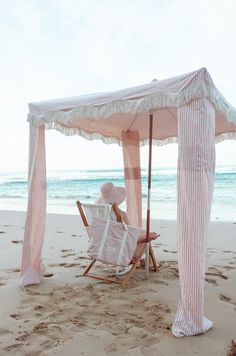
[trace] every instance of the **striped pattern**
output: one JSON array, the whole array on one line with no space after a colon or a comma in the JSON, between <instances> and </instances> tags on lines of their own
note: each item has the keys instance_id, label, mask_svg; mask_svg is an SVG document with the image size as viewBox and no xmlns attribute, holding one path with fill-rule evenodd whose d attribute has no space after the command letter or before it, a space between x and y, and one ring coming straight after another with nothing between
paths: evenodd
<instances>
[{"instance_id":1,"label":"striped pattern","mask_svg":"<svg viewBox=\"0 0 236 356\"><path fill-rule=\"evenodd\" d=\"M140 167L134 167L132 168L124 168L124 170L125 178L131 180L129 179L134 179L139 180L141 178L141 174Z\"/></svg>"},{"instance_id":2,"label":"striped pattern","mask_svg":"<svg viewBox=\"0 0 236 356\"><path fill-rule=\"evenodd\" d=\"M44 237L46 210L46 173L45 150L45 130L44 125L39 127L30 124L29 162L28 189L28 199L27 214L25 226L25 233L24 238L21 271L21 285L24 286L41 282L44 270L41 261L41 255Z\"/></svg>"},{"instance_id":3,"label":"striped pattern","mask_svg":"<svg viewBox=\"0 0 236 356\"><path fill-rule=\"evenodd\" d=\"M181 293L181 297L173 324L172 329L173 334L178 337L194 335L203 333L213 326L212 322L204 317L204 295L203 291L205 278L205 261L206 245L212 200L215 164L215 111L212 105L207 98L193 100L190 104L182 107L178 111L178 127L179 147L178 170L178 259Z\"/></svg>"},{"instance_id":4,"label":"striped pattern","mask_svg":"<svg viewBox=\"0 0 236 356\"><path fill-rule=\"evenodd\" d=\"M128 131L122 131L122 145L123 151L124 171L125 177L126 195L127 213L129 218L130 224L140 227L142 226L142 197L141 178L140 159L140 155L139 136L138 131Z\"/></svg>"}]
</instances>

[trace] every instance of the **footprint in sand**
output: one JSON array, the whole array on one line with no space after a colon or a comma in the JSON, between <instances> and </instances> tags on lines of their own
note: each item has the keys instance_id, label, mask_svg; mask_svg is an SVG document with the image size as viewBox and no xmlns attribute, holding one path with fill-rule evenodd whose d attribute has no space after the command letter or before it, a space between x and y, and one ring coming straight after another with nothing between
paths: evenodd
<instances>
[{"instance_id":1,"label":"footprint in sand","mask_svg":"<svg viewBox=\"0 0 236 356\"><path fill-rule=\"evenodd\" d=\"M65 258L70 256L74 256L77 254L75 253L67 253L69 254L65 254L60 257Z\"/></svg>"},{"instance_id":2,"label":"footprint in sand","mask_svg":"<svg viewBox=\"0 0 236 356\"><path fill-rule=\"evenodd\" d=\"M228 279L228 277L224 275L222 271L215 267L209 267L208 270L208 272L206 272L206 279L205 277L206 282L210 283L215 286L218 286L218 284L216 280L212 278L208 278L211 277L217 277L223 279ZM233 267L226 267L225 265L224 269L227 270L231 269Z\"/></svg>"},{"instance_id":3,"label":"footprint in sand","mask_svg":"<svg viewBox=\"0 0 236 356\"><path fill-rule=\"evenodd\" d=\"M1 234L6 233L4 231L0 231Z\"/></svg>"},{"instance_id":4,"label":"footprint in sand","mask_svg":"<svg viewBox=\"0 0 236 356\"><path fill-rule=\"evenodd\" d=\"M42 322L38 323L38 324L34 326L33 331L34 332L47 332L48 328L48 323Z\"/></svg>"},{"instance_id":5,"label":"footprint in sand","mask_svg":"<svg viewBox=\"0 0 236 356\"><path fill-rule=\"evenodd\" d=\"M75 258L75 260L82 259L91 260L91 258L84 256L79 256Z\"/></svg>"},{"instance_id":6,"label":"footprint in sand","mask_svg":"<svg viewBox=\"0 0 236 356\"><path fill-rule=\"evenodd\" d=\"M69 265L69 263L65 265L64 268L69 268L73 267L80 266L80 263L70 263Z\"/></svg>"},{"instance_id":7,"label":"footprint in sand","mask_svg":"<svg viewBox=\"0 0 236 356\"><path fill-rule=\"evenodd\" d=\"M219 300L220 299L222 301L227 302L231 304L236 305L236 302L233 302L230 297L226 296L227 295L220 294Z\"/></svg>"},{"instance_id":8,"label":"footprint in sand","mask_svg":"<svg viewBox=\"0 0 236 356\"><path fill-rule=\"evenodd\" d=\"M41 305L37 305L32 309L37 310L42 310L44 307Z\"/></svg>"},{"instance_id":9,"label":"footprint in sand","mask_svg":"<svg viewBox=\"0 0 236 356\"><path fill-rule=\"evenodd\" d=\"M223 279L228 279L228 277L223 274L224 273L217 268L215 267L209 267L208 270L208 272L206 272L206 275L210 276L214 276L219 277ZM225 268L227 271L227 267L222 267Z\"/></svg>"},{"instance_id":10,"label":"footprint in sand","mask_svg":"<svg viewBox=\"0 0 236 356\"><path fill-rule=\"evenodd\" d=\"M12 240L11 242L15 244L22 243L23 243L23 240Z\"/></svg>"},{"instance_id":11,"label":"footprint in sand","mask_svg":"<svg viewBox=\"0 0 236 356\"><path fill-rule=\"evenodd\" d=\"M224 269L228 271L236 268L228 266L223 266Z\"/></svg>"},{"instance_id":12,"label":"footprint in sand","mask_svg":"<svg viewBox=\"0 0 236 356\"><path fill-rule=\"evenodd\" d=\"M44 277L49 278L47 277L52 277L53 275L53 273L46 273L45 272Z\"/></svg>"},{"instance_id":13,"label":"footprint in sand","mask_svg":"<svg viewBox=\"0 0 236 356\"><path fill-rule=\"evenodd\" d=\"M215 286L218 286L218 284L216 280L214 279L209 278L205 278L205 280L206 282L211 284Z\"/></svg>"},{"instance_id":14,"label":"footprint in sand","mask_svg":"<svg viewBox=\"0 0 236 356\"><path fill-rule=\"evenodd\" d=\"M7 284L0 282L0 287L3 286L5 286Z\"/></svg>"},{"instance_id":15,"label":"footprint in sand","mask_svg":"<svg viewBox=\"0 0 236 356\"><path fill-rule=\"evenodd\" d=\"M168 283L162 280L155 280L151 283L157 284L161 284L167 286L168 286Z\"/></svg>"},{"instance_id":16,"label":"footprint in sand","mask_svg":"<svg viewBox=\"0 0 236 356\"><path fill-rule=\"evenodd\" d=\"M227 279L229 278L221 273L219 273L207 272L206 275L209 276L214 276L218 277L222 279Z\"/></svg>"},{"instance_id":17,"label":"footprint in sand","mask_svg":"<svg viewBox=\"0 0 236 356\"><path fill-rule=\"evenodd\" d=\"M6 329L0 329L0 336L2 336L10 333L10 331Z\"/></svg>"},{"instance_id":18,"label":"footprint in sand","mask_svg":"<svg viewBox=\"0 0 236 356\"><path fill-rule=\"evenodd\" d=\"M30 335L31 334L27 332L23 332L23 333L15 338L16 341L23 341L24 342Z\"/></svg>"},{"instance_id":19,"label":"footprint in sand","mask_svg":"<svg viewBox=\"0 0 236 356\"><path fill-rule=\"evenodd\" d=\"M63 249L60 251L64 254L60 257L65 258L71 256L77 255L76 254L75 252L74 254L74 249Z\"/></svg>"},{"instance_id":20,"label":"footprint in sand","mask_svg":"<svg viewBox=\"0 0 236 356\"><path fill-rule=\"evenodd\" d=\"M12 272L17 273L21 272L20 271L20 269L13 269Z\"/></svg>"},{"instance_id":21,"label":"footprint in sand","mask_svg":"<svg viewBox=\"0 0 236 356\"><path fill-rule=\"evenodd\" d=\"M171 330L171 323L168 323L164 322L162 323L157 327L160 329L167 330Z\"/></svg>"},{"instance_id":22,"label":"footprint in sand","mask_svg":"<svg viewBox=\"0 0 236 356\"><path fill-rule=\"evenodd\" d=\"M20 320L20 316L17 312L16 314L11 314L10 317L16 320Z\"/></svg>"},{"instance_id":23,"label":"footprint in sand","mask_svg":"<svg viewBox=\"0 0 236 356\"><path fill-rule=\"evenodd\" d=\"M49 264L49 267L62 267L68 264L65 262L62 263L56 264Z\"/></svg>"},{"instance_id":24,"label":"footprint in sand","mask_svg":"<svg viewBox=\"0 0 236 356\"><path fill-rule=\"evenodd\" d=\"M179 273L178 268L174 267L169 267L169 269L173 276L177 277L178 279L179 277Z\"/></svg>"},{"instance_id":25,"label":"footprint in sand","mask_svg":"<svg viewBox=\"0 0 236 356\"><path fill-rule=\"evenodd\" d=\"M177 251L172 251L164 249L163 250L164 252L173 253L177 253Z\"/></svg>"},{"instance_id":26,"label":"footprint in sand","mask_svg":"<svg viewBox=\"0 0 236 356\"><path fill-rule=\"evenodd\" d=\"M15 343L17 344L13 344L8 346L3 349L8 352L9 351L11 351L17 348L18 348L24 344L22 343Z\"/></svg>"}]
</instances>

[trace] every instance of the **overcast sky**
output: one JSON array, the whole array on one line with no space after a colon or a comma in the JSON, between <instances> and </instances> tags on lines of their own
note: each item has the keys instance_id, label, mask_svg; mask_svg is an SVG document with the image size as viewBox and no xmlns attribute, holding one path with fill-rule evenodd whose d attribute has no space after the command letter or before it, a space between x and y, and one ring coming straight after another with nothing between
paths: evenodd
<instances>
[{"instance_id":1,"label":"overcast sky","mask_svg":"<svg viewBox=\"0 0 236 356\"><path fill-rule=\"evenodd\" d=\"M0 42L1 46L0 65L0 94L1 106L0 129L1 133L0 146L0 169L6 171L27 170L28 156L28 125L27 121L28 102L118 89L150 82L153 78L162 79L192 71L204 66L208 69L216 85L232 105L236 107L236 29L235 22L236 4L235 0L90 0L0 0ZM76 136L68 137L54 131L46 131L47 166L48 170L63 169L122 167L122 149L116 145L106 145L98 141L90 142ZM172 145L154 149L154 166L175 165L177 157L177 145ZM217 164L236 164L236 142L228 141L217 145ZM142 152L142 160L145 167L147 151L146 147Z\"/></svg>"}]
</instances>

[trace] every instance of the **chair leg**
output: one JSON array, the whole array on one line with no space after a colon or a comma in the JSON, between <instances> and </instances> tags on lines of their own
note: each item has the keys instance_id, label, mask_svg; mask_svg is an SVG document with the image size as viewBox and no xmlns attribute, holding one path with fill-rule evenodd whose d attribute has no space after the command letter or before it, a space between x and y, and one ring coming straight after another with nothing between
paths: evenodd
<instances>
[{"instance_id":1,"label":"chair leg","mask_svg":"<svg viewBox=\"0 0 236 356\"><path fill-rule=\"evenodd\" d=\"M91 262L85 270L83 274L83 276L93 278L99 280L101 280L107 282L114 283L122 285L123 283L123 281L116 276L113 278L108 277L90 274L89 272L92 268L96 261L97 260L92 260Z\"/></svg>"},{"instance_id":2,"label":"chair leg","mask_svg":"<svg viewBox=\"0 0 236 356\"><path fill-rule=\"evenodd\" d=\"M140 261L140 260L144 253L145 249L145 243L144 246L137 257L137 259L135 263L133 265L131 269L128 273L123 282L122 285L124 285L128 284L128 283L130 279L134 273Z\"/></svg>"},{"instance_id":3,"label":"chair leg","mask_svg":"<svg viewBox=\"0 0 236 356\"><path fill-rule=\"evenodd\" d=\"M151 244L150 243L149 254L153 263L153 266L156 273L158 270L158 266L155 255L154 254Z\"/></svg>"},{"instance_id":4,"label":"chair leg","mask_svg":"<svg viewBox=\"0 0 236 356\"><path fill-rule=\"evenodd\" d=\"M92 260L92 261L89 265L85 270L83 274L83 276L86 276L90 270L93 266L96 261L97 260Z\"/></svg>"}]
</instances>

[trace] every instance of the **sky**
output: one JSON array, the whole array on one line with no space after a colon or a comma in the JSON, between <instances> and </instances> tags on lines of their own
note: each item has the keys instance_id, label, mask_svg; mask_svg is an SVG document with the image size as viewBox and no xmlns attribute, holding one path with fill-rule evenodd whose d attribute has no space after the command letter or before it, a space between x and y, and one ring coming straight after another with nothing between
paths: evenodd
<instances>
[{"instance_id":1,"label":"sky","mask_svg":"<svg viewBox=\"0 0 236 356\"><path fill-rule=\"evenodd\" d=\"M120 89L150 82L153 78L162 79L185 73L204 67L208 69L216 85L231 104L236 108L236 28L235 24L236 0L230 0L64 0L0 0L0 99L1 105L0 128L0 171L27 171L28 159L28 130L27 115L29 102ZM122 168L122 148L115 144L107 145L98 141L88 141L78 136L68 137L50 129L46 134L47 170L77 169ZM177 144L173 144L162 147L154 147L153 166L175 166L177 159ZM216 145L216 165L236 165L236 141L226 141ZM141 149L141 159L144 169L147 164L147 147Z\"/></svg>"}]
</instances>

